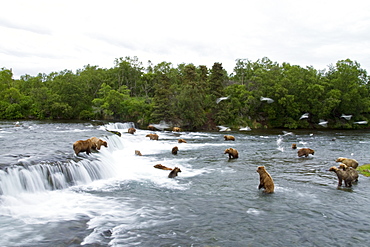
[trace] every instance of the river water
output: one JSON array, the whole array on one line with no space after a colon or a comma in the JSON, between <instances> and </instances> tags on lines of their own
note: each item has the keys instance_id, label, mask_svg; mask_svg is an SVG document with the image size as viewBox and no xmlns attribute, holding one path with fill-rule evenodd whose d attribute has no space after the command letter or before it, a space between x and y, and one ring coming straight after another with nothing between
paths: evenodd
<instances>
[{"instance_id":1,"label":"river water","mask_svg":"<svg viewBox=\"0 0 370 247\"><path fill-rule=\"evenodd\" d=\"M291 132L280 130L261 130L222 132L186 132L156 131L160 140L154 141L145 136L153 131L138 129L134 135L126 133L133 123L23 121L18 127L12 121L0 121L0 246L211 246L370 246L370 178L360 175L358 183L351 188L338 188L336 175L326 170L336 164L336 157L356 158L362 164L370 163L370 131L314 130L295 130ZM108 141L108 147L88 155L82 153L76 156L71 145L77 140L83 140L95 136ZM275 181L275 193L267 195L258 190L259 176L255 169L263 164ZM308 147L315 150L315 154L306 158L298 158L296 150L291 149L291 143L297 143L298 147ZM182 172L174 179L167 178L169 171L154 169L155 164L181 168ZM230 146L239 150L239 159L229 160L224 150ZM236 141L223 141L226 133L235 136ZM170 153L173 146L178 146L179 150L177 156ZM105 130L117 130L122 133L121 137ZM178 138L186 139L187 143L177 143ZM139 150L144 156L135 156L135 150Z\"/></svg>"}]
</instances>

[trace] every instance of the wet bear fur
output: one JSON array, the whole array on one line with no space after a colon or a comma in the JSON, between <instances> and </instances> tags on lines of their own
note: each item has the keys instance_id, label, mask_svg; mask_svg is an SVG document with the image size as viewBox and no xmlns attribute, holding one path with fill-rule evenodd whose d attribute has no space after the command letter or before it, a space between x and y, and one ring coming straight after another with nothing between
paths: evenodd
<instances>
[{"instance_id":1,"label":"wet bear fur","mask_svg":"<svg viewBox=\"0 0 370 247\"><path fill-rule=\"evenodd\" d=\"M181 172L180 168L176 167L169 173L168 178L173 178L177 176L179 171L180 172Z\"/></svg>"},{"instance_id":2,"label":"wet bear fur","mask_svg":"<svg viewBox=\"0 0 370 247\"><path fill-rule=\"evenodd\" d=\"M153 131L158 130L152 125L148 125L148 129Z\"/></svg>"},{"instance_id":3,"label":"wet bear fur","mask_svg":"<svg viewBox=\"0 0 370 247\"><path fill-rule=\"evenodd\" d=\"M94 137L90 138L90 139L92 143L91 149L92 148L94 150L100 150L101 146L103 146L107 147L107 142L100 139L96 137Z\"/></svg>"},{"instance_id":4,"label":"wet bear fur","mask_svg":"<svg viewBox=\"0 0 370 247\"><path fill-rule=\"evenodd\" d=\"M149 134L145 136L150 138L150 140L158 140L159 138L160 137L156 134Z\"/></svg>"},{"instance_id":5,"label":"wet bear fur","mask_svg":"<svg viewBox=\"0 0 370 247\"><path fill-rule=\"evenodd\" d=\"M171 168L167 167L160 164L156 164L158 165L154 165L154 168L165 170L174 170Z\"/></svg>"},{"instance_id":6,"label":"wet bear fur","mask_svg":"<svg viewBox=\"0 0 370 247\"><path fill-rule=\"evenodd\" d=\"M128 133L133 134L136 132L136 129L131 127L131 128L128 129Z\"/></svg>"},{"instance_id":7,"label":"wet bear fur","mask_svg":"<svg viewBox=\"0 0 370 247\"><path fill-rule=\"evenodd\" d=\"M358 164L357 160L348 158L340 157L336 159L336 162L340 162L348 166L349 167L353 167L355 170L358 166Z\"/></svg>"},{"instance_id":8,"label":"wet bear fur","mask_svg":"<svg viewBox=\"0 0 370 247\"><path fill-rule=\"evenodd\" d=\"M178 139L178 143L186 143L188 142L183 139Z\"/></svg>"},{"instance_id":9,"label":"wet bear fur","mask_svg":"<svg viewBox=\"0 0 370 247\"><path fill-rule=\"evenodd\" d=\"M172 148L172 154L177 155L178 150L179 150L177 146L176 146Z\"/></svg>"},{"instance_id":10,"label":"wet bear fur","mask_svg":"<svg viewBox=\"0 0 370 247\"><path fill-rule=\"evenodd\" d=\"M348 174L349 178L354 179L351 181L356 182L358 181L359 174L357 170L355 168L347 166L346 164L342 163L338 166L338 167L344 171L346 171Z\"/></svg>"},{"instance_id":11,"label":"wet bear fur","mask_svg":"<svg viewBox=\"0 0 370 247\"><path fill-rule=\"evenodd\" d=\"M86 152L86 154L90 154L91 152L92 147L93 143L92 143L91 139L86 139L88 140L79 140L74 143L73 146L74 151L77 156L80 152Z\"/></svg>"},{"instance_id":12,"label":"wet bear fur","mask_svg":"<svg viewBox=\"0 0 370 247\"><path fill-rule=\"evenodd\" d=\"M227 141L235 141L235 137L231 135L224 135L224 139Z\"/></svg>"},{"instance_id":13,"label":"wet bear fur","mask_svg":"<svg viewBox=\"0 0 370 247\"><path fill-rule=\"evenodd\" d=\"M315 151L313 149L307 148L302 148L297 151L298 155L298 157L302 157L303 156L308 157L309 154L315 155L314 154Z\"/></svg>"},{"instance_id":14,"label":"wet bear fur","mask_svg":"<svg viewBox=\"0 0 370 247\"><path fill-rule=\"evenodd\" d=\"M236 149L232 148L229 148L225 150L224 154L228 154L229 155L229 159L233 159L238 158L238 151Z\"/></svg>"},{"instance_id":15,"label":"wet bear fur","mask_svg":"<svg viewBox=\"0 0 370 247\"><path fill-rule=\"evenodd\" d=\"M260 182L258 188L259 189L263 188L266 189L262 192L267 193L273 193L274 191L274 183L272 178L268 172L266 170L264 166L259 166L256 171L259 173L260 178Z\"/></svg>"},{"instance_id":16,"label":"wet bear fur","mask_svg":"<svg viewBox=\"0 0 370 247\"><path fill-rule=\"evenodd\" d=\"M354 182L358 180L358 172L354 169L352 167L348 167L344 164L340 164L339 167L331 166L333 167L329 168L329 171L332 171L336 173L338 180L338 186L342 186L342 181L344 181L346 187L350 187L352 186L352 182Z\"/></svg>"}]
</instances>

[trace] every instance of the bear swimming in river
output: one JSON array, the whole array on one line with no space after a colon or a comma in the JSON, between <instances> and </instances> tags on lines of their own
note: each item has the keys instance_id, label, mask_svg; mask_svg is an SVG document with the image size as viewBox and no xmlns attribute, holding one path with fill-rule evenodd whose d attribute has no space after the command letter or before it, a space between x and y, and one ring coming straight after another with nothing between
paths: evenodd
<instances>
[{"instance_id":1,"label":"bear swimming in river","mask_svg":"<svg viewBox=\"0 0 370 247\"><path fill-rule=\"evenodd\" d=\"M173 178L177 176L179 171L180 172L181 172L180 168L176 167L169 173L168 178Z\"/></svg>"}]
</instances>

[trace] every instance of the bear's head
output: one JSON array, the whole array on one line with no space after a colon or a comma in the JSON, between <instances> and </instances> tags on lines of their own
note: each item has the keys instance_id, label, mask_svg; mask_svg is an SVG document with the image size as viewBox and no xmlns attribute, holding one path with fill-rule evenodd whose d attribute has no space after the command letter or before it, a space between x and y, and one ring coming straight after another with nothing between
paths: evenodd
<instances>
[{"instance_id":1,"label":"bear's head","mask_svg":"<svg viewBox=\"0 0 370 247\"><path fill-rule=\"evenodd\" d=\"M107 147L107 142L100 139L99 140L98 142L100 146L104 146Z\"/></svg>"},{"instance_id":2,"label":"bear's head","mask_svg":"<svg viewBox=\"0 0 370 247\"><path fill-rule=\"evenodd\" d=\"M177 167L176 167L172 170L176 173L181 172L181 169Z\"/></svg>"},{"instance_id":3,"label":"bear's head","mask_svg":"<svg viewBox=\"0 0 370 247\"><path fill-rule=\"evenodd\" d=\"M341 157L340 157L336 159L336 162L342 162L347 158Z\"/></svg>"},{"instance_id":4,"label":"bear's head","mask_svg":"<svg viewBox=\"0 0 370 247\"><path fill-rule=\"evenodd\" d=\"M256 171L257 172L260 174L265 173L266 173L266 170L264 166L259 166Z\"/></svg>"}]
</instances>

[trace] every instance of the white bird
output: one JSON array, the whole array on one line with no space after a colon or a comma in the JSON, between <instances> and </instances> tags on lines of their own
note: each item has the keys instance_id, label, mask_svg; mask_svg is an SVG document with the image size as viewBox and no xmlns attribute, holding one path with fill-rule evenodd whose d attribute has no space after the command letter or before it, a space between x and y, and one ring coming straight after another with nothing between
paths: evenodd
<instances>
[{"instance_id":1,"label":"white bird","mask_svg":"<svg viewBox=\"0 0 370 247\"><path fill-rule=\"evenodd\" d=\"M251 131L251 128L249 126L245 126L247 127L241 128L240 127L239 131Z\"/></svg>"},{"instance_id":2,"label":"white bird","mask_svg":"<svg viewBox=\"0 0 370 247\"><path fill-rule=\"evenodd\" d=\"M295 134L293 132L283 131L282 131L284 135L284 136L293 135Z\"/></svg>"},{"instance_id":3,"label":"white bird","mask_svg":"<svg viewBox=\"0 0 370 247\"><path fill-rule=\"evenodd\" d=\"M328 121L327 121L320 119L320 122L318 124L324 127L328 127L327 126Z\"/></svg>"},{"instance_id":4,"label":"white bird","mask_svg":"<svg viewBox=\"0 0 370 247\"><path fill-rule=\"evenodd\" d=\"M218 131L230 131L232 130L228 127L222 126L217 126L220 130Z\"/></svg>"},{"instance_id":5,"label":"white bird","mask_svg":"<svg viewBox=\"0 0 370 247\"><path fill-rule=\"evenodd\" d=\"M353 115L347 115L343 114L342 113L341 118L347 119L345 120L350 120L352 116Z\"/></svg>"},{"instance_id":6,"label":"white bird","mask_svg":"<svg viewBox=\"0 0 370 247\"><path fill-rule=\"evenodd\" d=\"M260 99L262 101L266 101L268 103L273 103L274 101L274 100L270 98L264 97L261 96Z\"/></svg>"},{"instance_id":7,"label":"white bird","mask_svg":"<svg viewBox=\"0 0 370 247\"><path fill-rule=\"evenodd\" d=\"M229 99L230 95L226 97L221 97L216 99L216 102L217 104L223 100L225 100Z\"/></svg>"},{"instance_id":8,"label":"white bird","mask_svg":"<svg viewBox=\"0 0 370 247\"><path fill-rule=\"evenodd\" d=\"M309 113L304 113L300 118L300 120L306 118L308 118L309 117Z\"/></svg>"},{"instance_id":9,"label":"white bird","mask_svg":"<svg viewBox=\"0 0 370 247\"><path fill-rule=\"evenodd\" d=\"M354 124L367 124L369 122L367 121L357 121L359 122L354 122Z\"/></svg>"}]
</instances>

